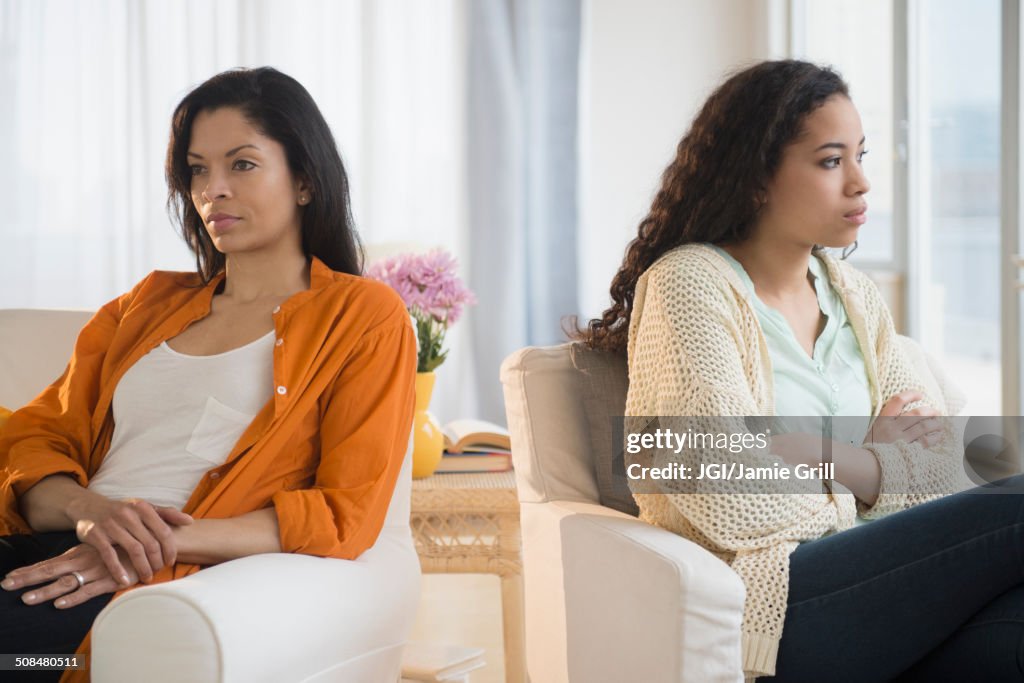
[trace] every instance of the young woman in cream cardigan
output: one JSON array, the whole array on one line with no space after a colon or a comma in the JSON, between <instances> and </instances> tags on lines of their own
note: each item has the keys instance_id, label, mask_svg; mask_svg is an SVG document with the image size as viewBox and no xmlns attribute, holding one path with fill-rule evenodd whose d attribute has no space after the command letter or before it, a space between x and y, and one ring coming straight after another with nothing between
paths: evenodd
<instances>
[{"instance_id":1,"label":"young woman in cream cardigan","mask_svg":"<svg viewBox=\"0 0 1024 683\"><path fill-rule=\"evenodd\" d=\"M873 282L824 248L850 249L867 219L868 182L861 165L866 146L861 121L840 75L806 62L764 62L734 75L713 93L678 146L677 153L611 287L613 305L584 334L591 347L629 352L628 416L850 416L862 416L860 438L833 438L836 487L783 495L652 493L634 489L643 519L693 539L728 563L744 581L747 592L740 637L744 675L782 681L1006 680L1022 678L1024 635L1024 496L944 494L968 488L953 423L938 416L955 414L932 379L918 374L895 333L890 314ZM822 448L786 436L771 441L771 456L792 465L819 465ZM857 514L875 522L855 527Z\"/></svg>"}]
</instances>

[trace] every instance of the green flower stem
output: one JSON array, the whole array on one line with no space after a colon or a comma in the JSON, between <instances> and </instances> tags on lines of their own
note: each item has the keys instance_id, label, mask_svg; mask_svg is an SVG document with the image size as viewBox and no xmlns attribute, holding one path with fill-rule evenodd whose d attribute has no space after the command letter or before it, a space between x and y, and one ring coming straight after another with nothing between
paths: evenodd
<instances>
[{"instance_id":1,"label":"green flower stem","mask_svg":"<svg viewBox=\"0 0 1024 683\"><path fill-rule=\"evenodd\" d=\"M449 350L442 348L447 328L447 320L438 320L417 310L412 310L411 313L416 321L416 325L419 347L417 372L432 372L445 361Z\"/></svg>"}]
</instances>

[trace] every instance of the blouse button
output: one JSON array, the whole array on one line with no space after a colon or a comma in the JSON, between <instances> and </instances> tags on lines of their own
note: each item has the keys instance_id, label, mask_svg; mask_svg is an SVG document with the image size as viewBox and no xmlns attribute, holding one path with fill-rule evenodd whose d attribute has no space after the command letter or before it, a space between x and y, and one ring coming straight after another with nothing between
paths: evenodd
<instances>
[{"instance_id":1,"label":"blouse button","mask_svg":"<svg viewBox=\"0 0 1024 683\"><path fill-rule=\"evenodd\" d=\"M277 314L280 310L280 306L279 305L275 307L272 312L273 314Z\"/></svg>"},{"instance_id":2,"label":"blouse button","mask_svg":"<svg viewBox=\"0 0 1024 683\"><path fill-rule=\"evenodd\" d=\"M275 346L281 346L283 343L283 338L278 338L275 343Z\"/></svg>"},{"instance_id":3,"label":"blouse button","mask_svg":"<svg viewBox=\"0 0 1024 683\"><path fill-rule=\"evenodd\" d=\"M276 390L279 395L284 395L288 392L287 391L286 387L282 385L279 385Z\"/></svg>"},{"instance_id":4,"label":"blouse button","mask_svg":"<svg viewBox=\"0 0 1024 683\"><path fill-rule=\"evenodd\" d=\"M210 478L212 479L216 479L220 476L219 472L211 472L210 474Z\"/></svg>"}]
</instances>

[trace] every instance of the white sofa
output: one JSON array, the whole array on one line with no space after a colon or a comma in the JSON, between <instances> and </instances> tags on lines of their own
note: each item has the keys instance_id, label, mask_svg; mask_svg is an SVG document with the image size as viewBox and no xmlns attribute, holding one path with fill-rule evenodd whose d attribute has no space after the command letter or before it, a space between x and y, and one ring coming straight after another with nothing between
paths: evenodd
<instances>
[{"instance_id":1,"label":"white sofa","mask_svg":"<svg viewBox=\"0 0 1024 683\"><path fill-rule=\"evenodd\" d=\"M586 350L579 345L567 345L523 348L505 359L501 372L520 503L523 547L527 666L531 681L547 683L613 683L638 680L646 683L741 682L740 629L745 590L741 580L727 565L696 544L602 504L599 489L615 493L596 453L613 441L608 423L624 414L627 382L625 357ZM944 377L939 367L912 339L900 338L918 374L931 395L943 395L951 414L958 414L964 398ZM591 436L608 427L608 438ZM633 505L627 489L624 496Z\"/></svg>"},{"instance_id":2,"label":"white sofa","mask_svg":"<svg viewBox=\"0 0 1024 683\"><path fill-rule=\"evenodd\" d=\"M411 452L410 448L380 537L374 546L353 562L288 554L257 555L213 566L183 580L139 588L109 604L97 617L93 630L92 680L97 682L282 682L299 681L390 682L398 680L403 647L410 633L419 601L420 567L410 532ZM79 311L0 310L0 405L14 408L25 403L62 373L77 333L92 313Z\"/></svg>"}]
</instances>

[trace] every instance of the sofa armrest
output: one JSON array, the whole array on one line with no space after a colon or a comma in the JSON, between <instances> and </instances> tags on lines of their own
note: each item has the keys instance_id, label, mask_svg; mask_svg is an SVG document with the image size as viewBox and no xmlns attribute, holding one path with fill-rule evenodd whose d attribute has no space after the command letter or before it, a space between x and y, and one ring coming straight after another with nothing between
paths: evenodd
<instances>
[{"instance_id":1,"label":"sofa armrest","mask_svg":"<svg viewBox=\"0 0 1024 683\"><path fill-rule=\"evenodd\" d=\"M742 581L724 562L682 537L619 512L591 503L557 501L522 505L526 582L529 668L532 680L558 681L641 680L649 683L691 681L742 681L740 631L745 593ZM561 654L554 643L565 644Z\"/></svg>"},{"instance_id":2,"label":"sofa armrest","mask_svg":"<svg viewBox=\"0 0 1024 683\"><path fill-rule=\"evenodd\" d=\"M180 580L136 589L111 602L98 616L93 627L92 678L100 682L177 681L398 680L402 650L412 626L418 604L420 584L419 564L408 529L386 529L374 546L353 562L292 554L260 554L217 565Z\"/></svg>"}]
</instances>

